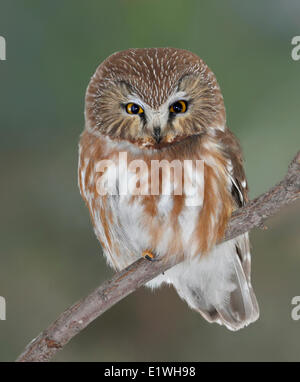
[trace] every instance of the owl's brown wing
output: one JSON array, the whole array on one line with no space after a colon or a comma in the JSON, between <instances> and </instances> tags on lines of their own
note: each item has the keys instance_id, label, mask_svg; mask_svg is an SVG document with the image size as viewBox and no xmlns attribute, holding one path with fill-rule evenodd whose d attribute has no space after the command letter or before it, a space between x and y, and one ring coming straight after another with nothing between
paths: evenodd
<instances>
[{"instance_id":1,"label":"owl's brown wing","mask_svg":"<svg viewBox=\"0 0 300 382\"><path fill-rule=\"evenodd\" d=\"M244 169L243 162L242 151L239 142L232 132L227 128L222 136L221 142L224 149L224 156L227 156L228 164L227 171L231 181L231 193L237 209L243 206L248 202L248 186ZM259 309L251 283L251 260L249 236L247 232L231 241L234 242L236 254L239 259L240 260L235 262L238 269L238 261L240 263L248 285L248 288L252 305L253 317L258 317L259 313ZM237 289L236 293L238 293Z\"/></svg>"},{"instance_id":2,"label":"owl's brown wing","mask_svg":"<svg viewBox=\"0 0 300 382\"><path fill-rule=\"evenodd\" d=\"M228 163L227 171L231 181L231 193L237 209L245 205L248 201L248 186L244 169L243 162L242 151L239 142L232 132L228 129L226 129L224 134L222 134L221 140L224 151L224 156L227 157ZM251 265L250 244L248 234L245 234L240 237L236 245L236 250L238 257L239 257L247 279L250 280Z\"/></svg>"},{"instance_id":3,"label":"owl's brown wing","mask_svg":"<svg viewBox=\"0 0 300 382\"><path fill-rule=\"evenodd\" d=\"M223 148L223 155L227 158L228 162L228 174L230 175L232 182L232 195L238 208L245 204L248 200L248 186L245 174L243 163L242 151L239 143L237 139L232 132L227 128L220 138Z\"/></svg>"},{"instance_id":4,"label":"owl's brown wing","mask_svg":"<svg viewBox=\"0 0 300 382\"><path fill-rule=\"evenodd\" d=\"M251 258L248 234L243 234L238 237L218 245L207 255L195 260L191 263L182 263L168 271L168 275L180 296L187 301L190 307L198 311L208 321L223 324L231 330L237 330L256 320L259 314L259 310L255 295L253 291L250 278L251 272ZM227 161L227 174L231 184L232 196L236 209L248 202L247 188L241 151L238 141L230 131L226 129L219 141L223 143L224 150L223 154Z\"/></svg>"}]
</instances>

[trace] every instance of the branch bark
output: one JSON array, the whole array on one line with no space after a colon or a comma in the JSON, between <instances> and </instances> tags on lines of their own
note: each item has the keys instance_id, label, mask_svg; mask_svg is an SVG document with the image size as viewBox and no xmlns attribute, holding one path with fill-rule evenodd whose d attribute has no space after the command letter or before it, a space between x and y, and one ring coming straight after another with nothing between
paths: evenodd
<instances>
[{"instance_id":1,"label":"branch bark","mask_svg":"<svg viewBox=\"0 0 300 382\"><path fill-rule=\"evenodd\" d=\"M115 274L111 280L106 281L92 292L90 295L81 299L65 311L45 330L36 338L29 343L22 354L18 357L17 362L48 361L72 339L94 320L118 302L156 276L176 264L170 260L166 261L162 260L153 262L150 262L141 258L125 269ZM252 228L262 226L264 220L273 215L284 206L300 198L300 150L289 166L288 171L284 179L268 191L247 204L247 205L234 212L228 225L224 240L225 241L251 230Z\"/></svg>"}]
</instances>

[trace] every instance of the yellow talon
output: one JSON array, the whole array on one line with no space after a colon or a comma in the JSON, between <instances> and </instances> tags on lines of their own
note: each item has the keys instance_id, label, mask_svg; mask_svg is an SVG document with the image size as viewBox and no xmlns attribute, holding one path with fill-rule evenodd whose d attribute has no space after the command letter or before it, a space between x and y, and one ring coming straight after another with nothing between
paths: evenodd
<instances>
[{"instance_id":1,"label":"yellow talon","mask_svg":"<svg viewBox=\"0 0 300 382\"><path fill-rule=\"evenodd\" d=\"M146 259L150 261L153 261L155 259L155 255L151 252L147 250L146 250L142 252L142 256Z\"/></svg>"}]
</instances>

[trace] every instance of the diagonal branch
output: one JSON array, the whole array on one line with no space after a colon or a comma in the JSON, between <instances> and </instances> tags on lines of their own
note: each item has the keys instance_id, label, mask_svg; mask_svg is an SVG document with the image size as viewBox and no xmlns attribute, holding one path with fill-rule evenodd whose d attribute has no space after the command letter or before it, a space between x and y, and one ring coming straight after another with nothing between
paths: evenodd
<instances>
[{"instance_id":1,"label":"diagonal branch","mask_svg":"<svg viewBox=\"0 0 300 382\"><path fill-rule=\"evenodd\" d=\"M170 260L166 261L162 260L154 262L150 262L141 258L122 271L115 274L111 280L106 281L89 295L76 303L61 314L55 322L54 322L36 338L28 344L24 351L17 359L18 362L39 361L48 361L72 339L94 320L118 302L156 276L174 265ZM300 197L300 150L289 166L288 171L284 179L268 191L255 199L242 208L234 212L228 226L224 240L228 240L248 231L255 227L262 226L264 220L273 215L285 205L291 203Z\"/></svg>"}]
</instances>

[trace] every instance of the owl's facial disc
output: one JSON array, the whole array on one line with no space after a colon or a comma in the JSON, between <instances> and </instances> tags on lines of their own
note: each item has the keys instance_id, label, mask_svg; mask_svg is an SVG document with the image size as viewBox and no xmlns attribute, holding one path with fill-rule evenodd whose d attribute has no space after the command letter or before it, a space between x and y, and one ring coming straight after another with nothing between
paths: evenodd
<instances>
[{"instance_id":1,"label":"owl's facial disc","mask_svg":"<svg viewBox=\"0 0 300 382\"><path fill-rule=\"evenodd\" d=\"M189 107L189 103L184 92L177 92L172 96L162 105L157 109L152 108L136 96L129 96L126 104L120 105L124 113L124 117L131 117L132 123L140 125L139 132L136 136L137 140L131 138L131 142L134 143L143 148L154 148L158 149L166 146L172 144L175 138L179 139L178 131L176 131L176 123L178 123L177 119L184 116L188 111Z\"/></svg>"},{"instance_id":2,"label":"owl's facial disc","mask_svg":"<svg viewBox=\"0 0 300 382\"><path fill-rule=\"evenodd\" d=\"M147 99L129 84L124 81L119 81L110 85L104 90L98 100L97 107L98 129L101 133L113 140L130 142L141 149L160 149L182 141L192 136L199 135L204 133L215 124L215 110L219 113L215 106L215 96L206 86L201 83L201 77L192 75L182 77L170 90L169 96L160 104L151 105Z\"/></svg>"}]
</instances>

